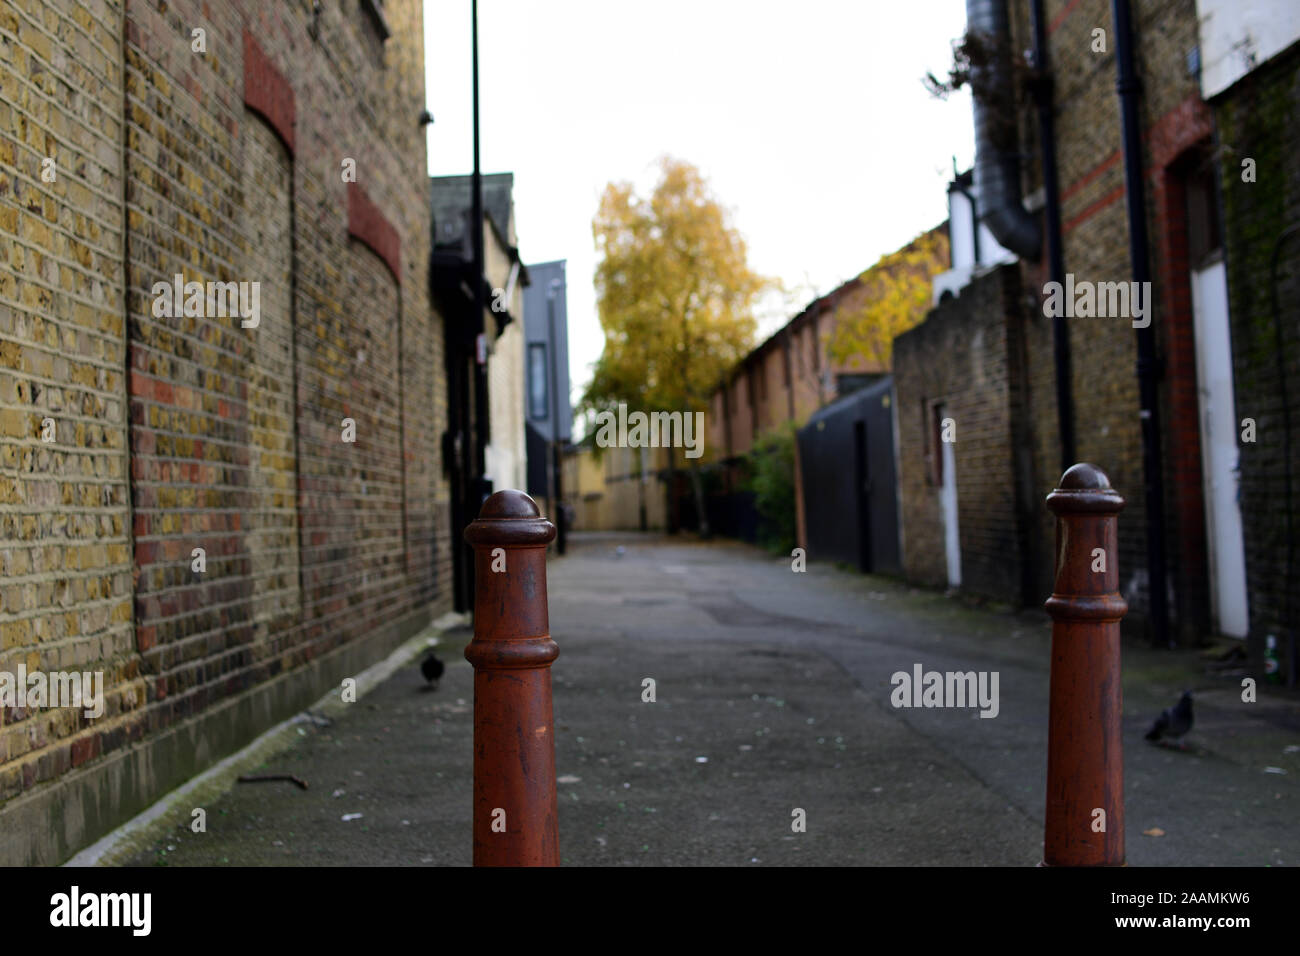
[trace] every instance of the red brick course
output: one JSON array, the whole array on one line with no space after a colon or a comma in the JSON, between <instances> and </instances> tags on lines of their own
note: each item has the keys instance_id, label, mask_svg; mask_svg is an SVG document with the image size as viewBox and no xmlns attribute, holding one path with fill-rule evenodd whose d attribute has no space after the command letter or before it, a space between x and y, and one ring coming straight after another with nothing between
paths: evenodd
<instances>
[{"instance_id":1,"label":"red brick course","mask_svg":"<svg viewBox=\"0 0 1300 956\"><path fill-rule=\"evenodd\" d=\"M243 30L244 72L244 104L264 118L276 132L291 155L294 151L294 128L295 100L292 86L286 78L274 65L250 32ZM202 96L198 80L190 73L185 76L186 87L197 100Z\"/></svg>"},{"instance_id":2,"label":"red brick course","mask_svg":"<svg viewBox=\"0 0 1300 956\"><path fill-rule=\"evenodd\" d=\"M353 181L347 184L348 234L364 243L384 260L396 281L401 284L400 249L400 237L398 231L371 200L363 188Z\"/></svg>"}]
</instances>

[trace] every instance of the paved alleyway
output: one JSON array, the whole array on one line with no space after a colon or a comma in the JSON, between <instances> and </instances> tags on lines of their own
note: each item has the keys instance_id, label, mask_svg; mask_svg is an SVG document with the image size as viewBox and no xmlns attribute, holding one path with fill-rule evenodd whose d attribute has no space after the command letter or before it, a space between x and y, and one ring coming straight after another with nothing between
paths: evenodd
<instances>
[{"instance_id":1,"label":"paved alleyway","mask_svg":"<svg viewBox=\"0 0 1300 956\"><path fill-rule=\"evenodd\" d=\"M569 864L778 865L802 864L1031 865L1040 860L1046 744L1048 627L1045 616L969 610L942 596L815 564L804 574L750 546L630 536L576 536L570 555L549 563L551 625L562 653L554 668L562 857ZM260 864L469 864L472 673L452 635L443 638L450 665L438 692L425 692L416 666L403 667L355 704L332 704L332 723L303 721L293 744L257 772L290 772L309 780L308 792L283 783L244 784L204 797L209 832L191 834L188 807L170 813L171 830L136 842L130 862L181 865ZM1125 646L1125 727L1127 856L1131 865L1293 865L1300 861L1300 751L1300 707L1275 701L1241 705L1234 683L1204 678L1195 654L1163 654ZM889 675L917 664L927 670L998 671L999 713L987 720L972 709L894 709ZM1153 747L1140 739L1148 723L1185 685L1197 688L1197 724L1184 753ZM642 702L643 679L655 679L657 701ZM807 831L790 829L795 808L806 811Z\"/></svg>"}]
</instances>

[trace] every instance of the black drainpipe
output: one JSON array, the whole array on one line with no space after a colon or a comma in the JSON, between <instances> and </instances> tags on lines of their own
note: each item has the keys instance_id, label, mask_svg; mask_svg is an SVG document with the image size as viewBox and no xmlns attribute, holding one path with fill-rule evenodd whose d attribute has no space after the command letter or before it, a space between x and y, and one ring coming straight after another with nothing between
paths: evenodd
<instances>
[{"instance_id":1,"label":"black drainpipe","mask_svg":"<svg viewBox=\"0 0 1300 956\"><path fill-rule=\"evenodd\" d=\"M486 449L491 439L488 372L487 361L478 362L478 336L483 336L486 349L485 248L482 179L480 159L479 52L477 14L477 0L471 2L472 59L473 167L471 180L472 194L473 288L475 315L473 323L475 353L474 382L475 424L474 459L475 474L468 520L473 521L491 491L486 480ZM456 542L468 550L468 545ZM474 566L470 558L469 568Z\"/></svg>"},{"instance_id":2,"label":"black drainpipe","mask_svg":"<svg viewBox=\"0 0 1300 956\"><path fill-rule=\"evenodd\" d=\"M1009 113L999 114L999 110L1010 111L1016 109L1008 64L998 62L991 66L972 68L971 78L976 150L974 169L974 185L981 209L981 219L1001 245L1024 259L1037 261L1041 254L1041 233L1037 219L1022 206L1018 142L1003 142L1015 126L1006 122ZM1005 0L967 0L968 32L992 38L998 50L1010 50L1010 30Z\"/></svg>"},{"instance_id":3,"label":"black drainpipe","mask_svg":"<svg viewBox=\"0 0 1300 956\"><path fill-rule=\"evenodd\" d=\"M998 60L992 67L972 68L973 107L976 133L975 188L981 208L980 218L1001 245L1028 261L1038 262L1042 255L1042 233L1038 219L1022 207L1018 143L1000 141L1007 137L1007 123L999 124L998 110L1016 110L1009 63ZM1047 68L1046 26L1041 0L1033 0L1034 61L1039 80L1035 92L1038 110L1050 276L1053 281L1064 283L1064 272L1056 166L1052 90ZM1058 426L1063 472L1076 462L1070 348L1066 318L1062 315L1053 318L1053 332ZM1010 31L1006 0L967 0L968 32L992 40L996 49L1010 56Z\"/></svg>"},{"instance_id":4,"label":"black drainpipe","mask_svg":"<svg viewBox=\"0 0 1300 956\"><path fill-rule=\"evenodd\" d=\"M1146 327L1137 329L1137 365L1143 445L1149 590L1149 618L1152 643L1157 646L1176 646L1169 628L1166 585L1164 502L1158 399L1158 381L1161 371L1156 352L1153 328L1149 320ZM1134 283L1150 282L1144 181L1141 156L1139 104L1140 84L1135 71L1130 0L1112 0L1116 44L1117 90L1121 106L1122 139L1132 274ZM1148 296L1148 311L1153 307Z\"/></svg>"},{"instance_id":5,"label":"black drainpipe","mask_svg":"<svg viewBox=\"0 0 1300 956\"><path fill-rule=\"evenodd\" d=\"M1037 77L1035 91L1039 130L1050 280L1064 285L1065 279L1058 180L1056 163L1052 77L1048 68L1048 51L1043 0L1033 0L1032 9L1034 40L1034 67ZM1072 369L1070 340L1063 308L1053 318L1053 332L1056 390L1062 473L1076 463L1076 450L1072 396Z\"/></svg>"}]
</instances>

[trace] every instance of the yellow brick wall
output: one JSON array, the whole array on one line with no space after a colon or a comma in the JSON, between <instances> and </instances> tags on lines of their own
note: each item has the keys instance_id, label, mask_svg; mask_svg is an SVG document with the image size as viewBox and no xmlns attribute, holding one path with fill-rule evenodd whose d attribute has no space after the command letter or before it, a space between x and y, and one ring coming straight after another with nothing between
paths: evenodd
<instances>
[{"instance_id":1,"label":"yellow brick wall","mask_svg":"<svg viewBox=\"0 0 1300 956\"><path fill-rule=\"evenodd\" d=\"M5 239L0 267L0 627L0 669L102 671L107 685L105 714L92 725L79 709L0 709L0 802L95 756L101 733L119 740L124 716L144 706L145 695L134 650L123 291L121 4L102 0L52 3L30 2L0 5L0 231ZM54 422L54 442L42 441L42 420Z\"/></svg>"}]
</instances>

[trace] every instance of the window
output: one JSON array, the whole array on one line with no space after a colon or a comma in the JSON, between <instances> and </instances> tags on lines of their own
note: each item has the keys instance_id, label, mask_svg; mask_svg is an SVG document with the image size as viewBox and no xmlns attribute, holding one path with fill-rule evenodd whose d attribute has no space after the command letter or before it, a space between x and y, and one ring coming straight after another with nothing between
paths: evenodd
<instances>
[{"instance_id":1,"label":"window","mask_svg":"<svg viewBox=\"0 0 1300 956\"><path fill-rule=\"evenodd\" d=\"M546 420L549 416L549 404L546 347L546 343L530 343L529 348L529 415L534 419Z\"/></svg>"},{"instance_id":2,"label":"window","mask_svg":"<svg viewBox=\"0 0 1300 956\"><path fill-rule=\"evenodd\" d=\"M1215 192L1215 177L1217 169L1212 160L1207 157L1196 163L1186 176L1187 231L1188 241L1188 265L1194 269L1200 268L1215 257L1222 245L1221 226Z\"/></svg>"}]
</instances>

